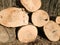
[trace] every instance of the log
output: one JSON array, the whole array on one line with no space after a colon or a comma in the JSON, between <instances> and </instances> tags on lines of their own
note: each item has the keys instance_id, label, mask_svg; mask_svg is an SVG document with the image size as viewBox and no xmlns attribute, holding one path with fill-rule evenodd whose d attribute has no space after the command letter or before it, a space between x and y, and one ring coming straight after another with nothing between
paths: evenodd
<instances>
[{"instance_id":1,"label":"log","mask_svg":"<svg viewBox=\"0 0 60 45\"><path fill-rule=\"evenodd\" d=\"M14 42L16 40L16 36L15 29L17 28L11 28L5 27L6 30L9 36L9 41L7 42Z\"/></svg>"},{"instance_id":2,"label":"log","mask_svg":"<svg viewBox=\"0 0 60 45\"><path fill-rule=\"evenodd\" d=\"M55 17L57 16L60 15L60 0L41 0L42 1L42 6L41 9L42 9L48 12L49 16L52 16ZM15 6L16 3L18 3L18 2L15 2L16 0L0 0L0 10L5 9L5 8L12 7L12 6ZM38 41L36 43L35 42L31 44L30 42L29 45L41 45L42 44L42 45L59 45L60 43L59 43L60 41L57 41L57 42L51 42L44 39L39 38L38 40L40 41ZM15 41L14 43L9 43L9 45L12 45L13 44L13 45L22 45L22 44L20 44L20 42L17 44ZM0 44L0 45L8 45L8 44L6 44L4 43L4 44ZM18 7L22 7L18 5ZM28 45L27 43L26 45ZM17 7L17 5L16 6ZM39 29L40 30L40 29ZM43 34L42 34L43 35ZM43 37L42 38L43 38ZM24 45L24 44L23 45Z\"/></svg>"},{"instance_id":3,"label":"log","mask_svg":"<svg viewBox=\"0 0 60 45\"><path fill-rule=\"evenodd\" d=\"M60 37L60 27L57 23L53 21L49 21L44 27L43 29L44 29L45 34L50 41L58 41Z\"/></svg>"},{"instance_id":4,"label":"log","mask_svg":"<svg viewBox=\"0 0 60 45\"><path fill-rule=\"evenodd\" d=\"M20 29L19 29L18 33L18 37L19 41L23 43L27 43L35 41L36 38L38 33L37 30L38 29L34 26L32 25L29 25L25 26Z\"/></svg>"},{"instance_id":5,"label":"log","mask_svg":"<svg viewBox=\"0 0 60 45\"><path fill-rule=\"evenodd\" d=\"M20 1L22 4L28 11L33 12L37 10L41 7L41 0L20 0Z\"/></svg>"},{"instance_id":6,"label":"log","mask_svg":"<svg viewBox=\"0 0 60 45\"><path fill-rule=\"evenodd\" d=\"M32 23L36 26L41 27L48 23L49 21L49 16L47 12L43 10L38 10L34 12L33 12L32 16L31 20L32 18Z\"/></svg>"},{"instance_id":7,"label":"log","mask_svg":"<svg viewBox=\"0 0 60 45\"><path fill-rule=\"evenodd\" d=\"M1 24L8 27L16 27L26 25L28 24L29 17L28 17L27 13L24 12L21 8L11 7L6 9L5 9L1 11L0 12L0 24Z\"/></svg>"},{"instance_id":8,"label":"log","mask_svg":"<svg viewBox=\"0 0 60 45\"><path fill-rule=\"evenodd\" d=\"M56 23L59 24L60 24L60 16L57 16L56 19Z\"/></svg>"},{"instance_id":9,"label":"log","mask_svg":"<svg viewBox=\"0 0 60 45\"><path fill-rule=\"evenodd\" d=\"M0 42L5 43L9 41L9 36L4 27L0 25Z\"/></svg>"},{"instance_id":10,"label":"log","mask_svg":"<svg viewBox=\"0 0 60 45\"><path fill-rule=\"evenodd\" d=\"M0 42L3 43L11 42L15 41L16 37L15 32L15 28L8 28L4 26L0 25Z\"/></svg>"}]
</instances>

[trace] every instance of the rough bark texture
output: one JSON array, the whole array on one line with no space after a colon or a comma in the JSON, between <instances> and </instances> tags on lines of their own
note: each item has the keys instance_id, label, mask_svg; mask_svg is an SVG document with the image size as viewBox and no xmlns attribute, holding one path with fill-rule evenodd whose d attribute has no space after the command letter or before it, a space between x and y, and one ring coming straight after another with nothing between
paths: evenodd
<instances>
[{"instance_id":1,"label":"rough bark texture","mask_svg":"<svg viewBox=\"0 0 60 45\"><path fill-rule=\"evenodd\" d=\"M16 38L14 41L6 43L0 43L0 45L60 45L60 41L54 42L49 41L46 37L44 33L42 28L38 28L38 32L39 34L35 42L33 42L26 44L20 43ZM53 17L52 20L55 20L54 16L55 17L59 15L60 15L60 0L42 0L42 7L39 9L42 9L48 12L48 13L51 19L51 17ZM6 8L14 6L15 7L24 7L20 4L19 0L0 0L0 10L2 10ZM30 14L31 14L31 13L30 12ZM16 30L16 32L17 32L17 31Z\"/></svg>"}]
</instances>

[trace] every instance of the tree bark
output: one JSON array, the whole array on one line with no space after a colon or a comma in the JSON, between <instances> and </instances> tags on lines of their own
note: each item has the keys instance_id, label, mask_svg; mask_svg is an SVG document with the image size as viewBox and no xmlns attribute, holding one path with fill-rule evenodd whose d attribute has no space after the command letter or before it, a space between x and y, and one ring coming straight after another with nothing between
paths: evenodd
<instances>
[{"instance_id":1,"label":"tree bark","mask_svg":"<svg viewBox=\"0 0 60 45\"><path fill-rule=\"evenodd\" d=\"M0 10L10 7L11 7L16 5L15 0L0 0Z\"/></svg>"},{"instance_id":2,"label":"tree bark","mask_svg":"<svg viewBox=\"0 0 60 45\"><path fill-rule=\"evenodd\" d=\"M58 11L58 6L59 8L58 3L59 2L60 4L59 0L44 0L46 1L42 0L42 9L46 10L48 12L49 16L57 16L58 14L57 15Z\"/></svg>"}]
</instances>

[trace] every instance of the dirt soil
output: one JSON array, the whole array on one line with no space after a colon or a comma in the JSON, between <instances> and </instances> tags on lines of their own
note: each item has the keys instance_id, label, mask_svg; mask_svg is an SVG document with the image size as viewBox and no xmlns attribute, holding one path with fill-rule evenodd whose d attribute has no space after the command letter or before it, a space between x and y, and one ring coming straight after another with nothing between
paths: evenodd
<instances>
[{"instance_id":1,"label":"dirt soil","mask_svg":"<svg viewBox=\"0 0 60 45\"><path fill-rule=\"evenodd\" d=\"M35 42L30 42L31 43L25 44L18 41L17 34L19 27L18 27L14 31L10 31L10 32L12 32L12 34L11 33L9 33L11 36L13 34L15 35L10 38L15 38L13 41L7 42L6 43L2 43L0 42L0 45L60 45L60 40L56 42L52 42L47 39L47 37L45 35L43 30L43 27L40 28L37 27L38 28L38 35L35 41ZM60 0L42 0L42 7L40 9L43 9L44 10L47 11L50 17L51 20L55 21L56 17L60 15ZM8 8L8 7L18 7L18 8L22 8L23 7L19 0L0 0L0 10L2 10ZM27 9L26 12L28 12L30 17L30 19L31 19L31 15L32 13L27 11ZM31 20L28 21L32 23ZM15 31L15 34L13 33ZM16 37L13 37L16 36ZM9 31L8 32L9 32Z\"/></svg>"}]
</instances>

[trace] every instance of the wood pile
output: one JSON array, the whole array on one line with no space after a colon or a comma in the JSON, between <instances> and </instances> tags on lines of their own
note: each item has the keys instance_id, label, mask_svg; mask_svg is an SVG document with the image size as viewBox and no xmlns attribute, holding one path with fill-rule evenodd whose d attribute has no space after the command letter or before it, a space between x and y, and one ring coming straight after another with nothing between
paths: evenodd
<instances>
[{"instance_id":1,"label":"wood pile","mask_svg":"<svg viewBox=\"0 0 60 45\"><path fill-rule=\"evenodd\" d=\"M57 3L58 1L57 0L54 2L54 0L52 2L50 1L50 4L47 4L47 5L43 5L43 3L44 1L41 1L41 0L18 0L20 3L19 4L20 6L22 5L22 7L18 7L18 5L17 5L18 3L15 4L15 3L14 4L12 0L7 1L5 0L6 2L4 2L4 0L1 1L1 2L4 2L1 7L3 6L3 8L1 8L1 10L0 10L0 42L2 42L2 43L11 42L16 39L16 36L18 38L19 42L21 42L21 43L30 43L30 42L34 42L36 39L38 35L38 29L37 28L40 28L43 27L43 31L44 31L44 33L49 40L55 42L55 41L59 41L60 38L60 25L59 25L60 24L60 16L58 16L59 15L59 13L57 14L57 12L59 12L59 10L57 11L57 9L58 7L57 7ZM54 17L57 16L56 18L55 21L52 20L50 18L52 17L52 14ZM19 29L16 31L16 28L19 27ZM4 4L6 4L6 7L3 6ZM7 4L8 1L10 4ZM17 32L17 35L16 35L16 32ZM16 8L15 6L17 6ZM55 7L53 7L54 5ZM44 8L46 8L45 10ZM53 10L53 8L55 9ZM31 23L30 25L29 23ZM17 0L16 0L17 3ZM56 3L56 6L55 3ZM49 8L48 5L49 5ZM48 1L47 1L49 3ZM30 16L32 16L30 17ZM15 0L14 0L15 1ZM53 2L54 2L54 3ZM12 5L13 5L13 6ZM57 12L56 11L57 11ZM31 14L30 13L31 13ZM29 14L30 14L30 15ZM16 32L15 31L16 31Z\"/></svg>"}]
</instances>

